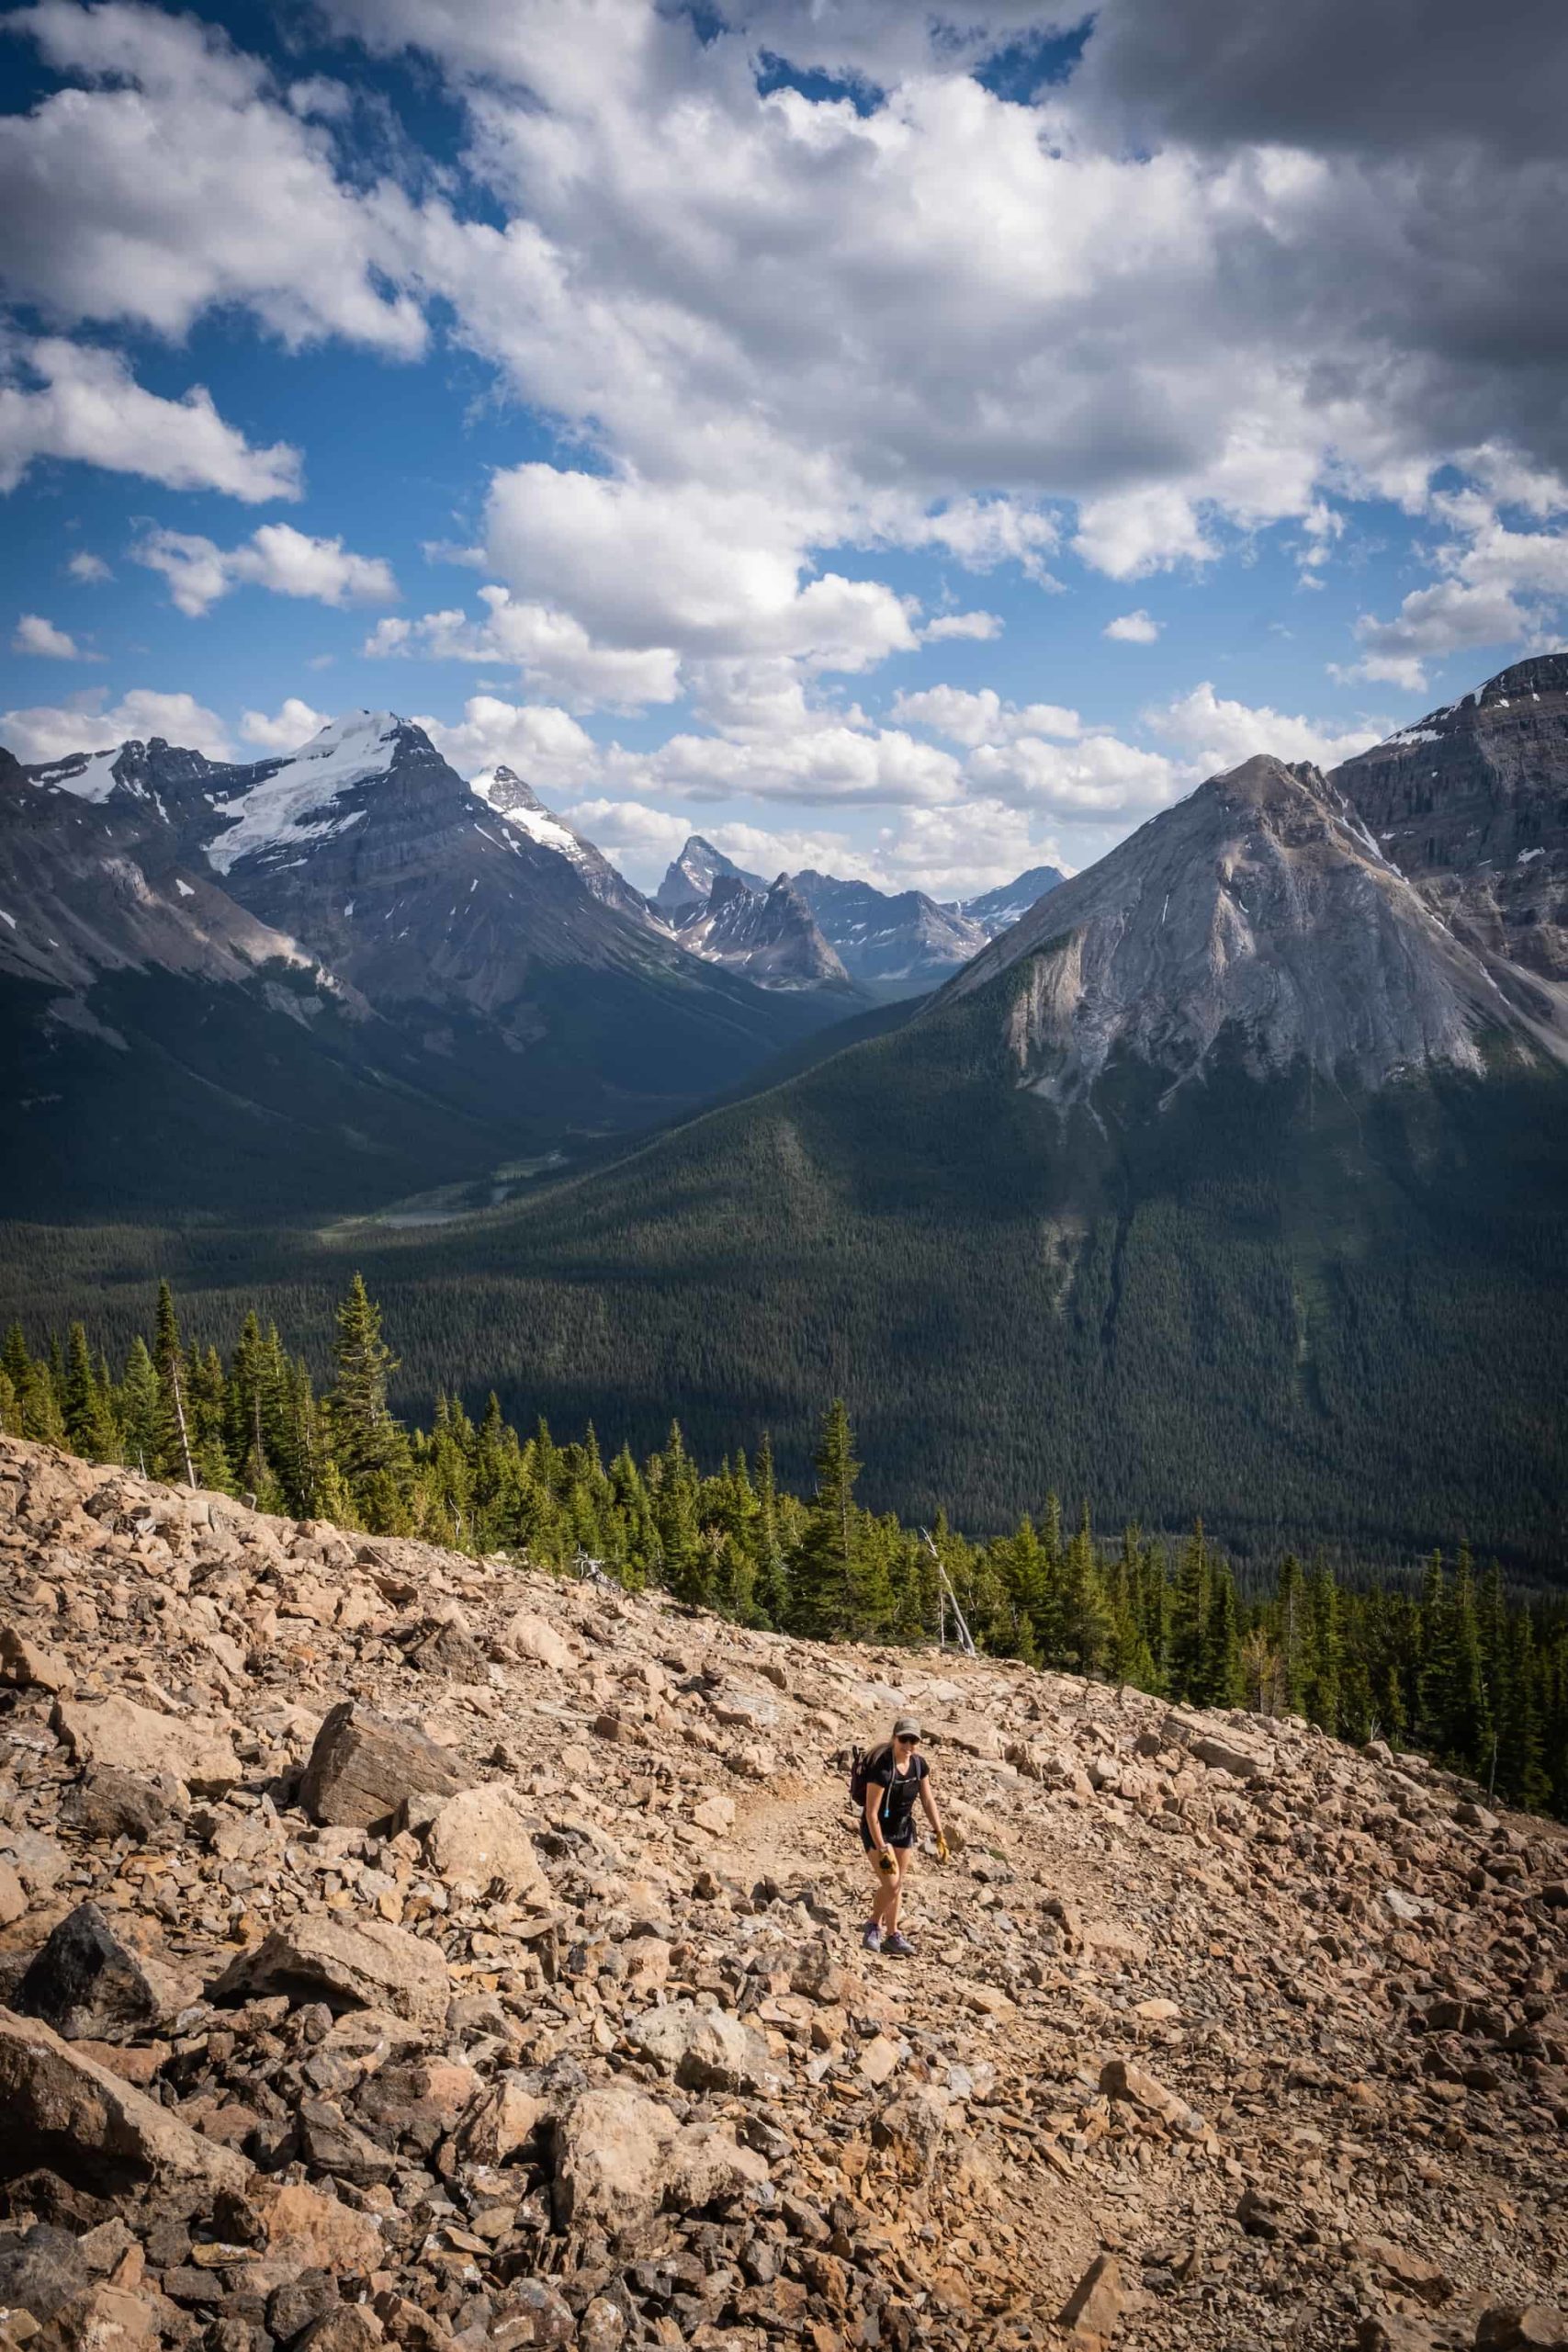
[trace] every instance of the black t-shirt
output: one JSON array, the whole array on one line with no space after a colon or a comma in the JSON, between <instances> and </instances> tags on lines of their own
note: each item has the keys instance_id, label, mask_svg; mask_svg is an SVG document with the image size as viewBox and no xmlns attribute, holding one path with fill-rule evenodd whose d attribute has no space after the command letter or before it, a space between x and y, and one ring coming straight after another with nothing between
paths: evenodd
<instances>
[{"instance_id":1,"label":"black t-shirt","mask_svg":"<svg viewBox=\"0 0 1568 2352\"><path fill-rule=\"evenodd\" d=\"M917 1755L902 1771L897 1769L890 1750L873 1760L866 1773L868 1784L875 1784L885 1791L876 1812L885 1836L899 1836L910 1826L919 1787L930 1770L923 1757Z\"/></svg>"}]
</instances>

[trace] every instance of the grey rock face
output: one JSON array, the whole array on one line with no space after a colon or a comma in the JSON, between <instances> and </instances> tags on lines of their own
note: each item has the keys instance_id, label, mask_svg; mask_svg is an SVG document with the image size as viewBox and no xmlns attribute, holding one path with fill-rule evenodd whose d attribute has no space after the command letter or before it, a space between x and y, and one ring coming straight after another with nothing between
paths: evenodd
<instances>
[{"instance_id":1,"label":"grey rock face","mask_svg":"<svg viewBox=\"0 0 1568 2352\"><path fill-rule=\"evenodd\" d=\"M761 891L752 889L736 875L717 875L706 902L677 933L682 944L693 953L773 989L849 986L850 977L840 958L819 930L803 896L784 875Z\"/></svg>"},{"instance_id":2,"label":"grey rock face","mask_svg":"<svg viewBox=\"0 0 1568 2352\"><path fill-rule=\"evenodd\" d=\"M1568 653L1557 652L1512 665L1461 701L1438 710L1335 771L1331 781L1351 802L1384 853L1420 889L1465 943L1496 964L1505 962L1555 990L1568 988ZM1523 999L1539 1010L1540 991ZM1556 1018L1568 1000L1556 997Z\"/></svg>"},{"instance_id":3,"label":"grey rock face","mask_svg":"<svg viewBox=\"0 0 1568 2352\"><path fill-rule=\"evenodd\" d=\"M668 921L680 927L707 902L716 879L726 876L740 882L750 890L765 893L768 886L764 878L739 867L732 859L701 836L690 836L677 858L671 861L652 901Z\"/></svg>"},{"instance_id":4,"label":"grey rock face","mask_svg":"<svg viewBox=\"0 0 1568 2352\"><path fill-rule=\"evenodd\" d=\"M1225 1036L1259 1076L1303 1060L1325 1078L1347 1074L1370 1086L1437 1066L1480 1073L1490 1041L1527 1056L1551 1043L1547 1025L1511 1005L1486 969L1380 849L1349 801L1315 771L1258 756L1156 818L1092 868L1054 891L953 982L953 994L967 994L1028 957L1027 978L1007 1012L1007 1039L1021 1081L1060 1102L1086 1093L1118 1050L1130 1053L1180 1080L1201 1070Z\"/></svg>"}]
</instances>

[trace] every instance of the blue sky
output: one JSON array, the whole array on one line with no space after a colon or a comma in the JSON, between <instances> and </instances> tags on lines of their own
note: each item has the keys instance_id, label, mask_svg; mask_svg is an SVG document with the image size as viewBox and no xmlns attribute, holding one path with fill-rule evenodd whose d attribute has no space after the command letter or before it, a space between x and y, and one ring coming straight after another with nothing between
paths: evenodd
<instances>
[{"instance_id":1,"label":"blue sky","mask_svg":"<svg viewBox=\"0 0 1568 2352\"><path fill-rule=\"evenodd\" d=\"M1260 748L1331 762L1557 636L1568 582L1556 266L1560 158L1477 107L1465 14L1435 6L1421 110L1402 116L1395 46L1385 107L1355 102L1281 48L1276 77L1226 82L1225 1L1106 2L1096 17L1009 0L958 29L898 0L741 0L697 13L649 1L328 0L320 10L42 2L5 18L0 195L6 311L0 341L1 739L28 759L151 731L254 759L360 703L419 716L465 773L506 758L646 885L692 829L762 870L809 864L954 894L1049 858L1079 866L1201 777Z\"/></svg>"}]
</instances>

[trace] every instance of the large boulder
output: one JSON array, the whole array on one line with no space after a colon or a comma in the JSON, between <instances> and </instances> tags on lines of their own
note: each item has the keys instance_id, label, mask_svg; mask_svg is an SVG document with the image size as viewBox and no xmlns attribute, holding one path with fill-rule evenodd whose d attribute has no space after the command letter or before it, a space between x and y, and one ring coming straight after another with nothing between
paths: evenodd
<instances>
[{"instance_id":1,"label":"large boulder","mask_svg":"<svg viewBox=\"0 0 1568 2352\"><path fill-rule=\"evenodd\" d=\"M530 1657L557 1671L567 1671L573 1664L573 1653L566 1638L536 1612L525 1609L516 1612L508 1623L503 1637L506 1647L518 1656Z\"/></svg>"},{"instance_id":2,"label":"large boulder","mask_svg":"<svg viewBox=\"0 0 1568 2352\"><path fill-rule=\"evenodd\" d=\"M494 1888L508 1897L521 1897L545 1906L551 1899L549 1884L535 1849L529 1824L511 1786L494 1781L461 1791L443 1801L430 1817L424 1835L425 1854L433 1868L449 1883L467 1883L483 1892Z\"/></svg>"},{"instance_id":3,"label":"large boulder","mask_svg":"<svg viewBox=\"0 0 1568 2352\"><path fill-rule=\"evenodd\" d=\"M410 1798L447 1796L475 1784L477 1777L458 1758L410 1725L389 1722L353 1700L333 1706L321 1724L300 1784L299 1800L304 1810L321 1825L367 1828L388 1823Z\"/></svg>"},{"instance_id":4,"label":"large boulder","mask_svg":"<svg viewBox=\"0 0 1568 2352\"><path fill-rule=\"evenodd\" d=\"M61 1700L53 1712L55 1728L80 1763L113 1767L144 1781L172 1775L199 1797L220 1798L241 1781L243 1770L228 1734L216 1723L195 1714L170 1716L141 1706L120 1696L97 1701Z\"/></svg>"},{"instance_id":5,"label":"large boulder","mask_svg":"<svg viewBox=\"0 0 1568 2352\"><path fill-rule=\"evenodd\" d=\"M41 2021L0 2009L0 2178L11 2178L43 2166L101 2195L143 2188L194 2190L205 2195L245 2188L253 2169L240 2155L199 2136L164 2107L68 2044Z\"/></svg>"},{"instance_id":6,"label":"large boulder","mask_svg":"<svg viewBox=\"0 0 1568 2352\"><path fill-rule=\"evenodd\" d=\"M709 2088L768 2093L778 2089L779 2075L767 2043L755 2030L731 2015L669 2005L650 2009L629 2023L628 2035L644 2055L669 2073L682 2087L698 2090Z\"/></svg>"},{"instance_id":7,"label":"large boulder","mask_svg":"<svg viewBox=\"0 0 1568 2352\"><path fill-rule=\"evenodd\" d=\"M299 2000L326 2000L333 2007L376 2007L429 2029L444 2023L452 1987L446 1960L437 1947L375 1917L350 1919L337 1913L301 1915L273 1932L254 1950L237 1958L212 1988L212 1997L220 2002L282 1993Z\"/></svg>"},{"instance_id":8,"label":"large boulder","mask_svg":"<svg viewBox=\"0 0 1568 2352\"><path fill-rule=\"evenodd\" d=\"M558 2125L554 2202L558 2225L576 2230L600 2229L611 2235L628 2234L644 2225L667 2203L682 2211L728 2201L768 2180L768 2165L762 2157L738 2143L726 2127L700 2124L682 2126L664 2103L630 2088L612 2086L583 2092Z\"/></svg>"}]
</instances>

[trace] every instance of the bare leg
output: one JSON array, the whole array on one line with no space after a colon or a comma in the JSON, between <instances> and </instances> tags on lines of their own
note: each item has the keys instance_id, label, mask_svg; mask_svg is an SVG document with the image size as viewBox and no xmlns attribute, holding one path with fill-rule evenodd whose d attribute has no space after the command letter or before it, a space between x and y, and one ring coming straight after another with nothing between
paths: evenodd
<instances>
[{"instance_id":1,"label":"bare leg","mask_svg":"<svg viewBox=\"0 0 1568 2352\"><path fill-rule=\"evenodd\" d=\"M875 1876L876 1889L872 1917L874 1924L886 1932L890 1932L896 1925L900 1882L897 1872L888 1872L876 1868L880 1858L874 1850L869 1857ZM900 1857L895 1851L894 1858L896 1864Z\"/></svg>"},{"instance_id":2,"label":"bare leg","mask_svg":"<svg viewBox=\"0 0 1568 2352\"><path fill-rule=\"evenodd\" d=\"M916 1848L912 1845L894 1849L897 1868L896 1876L889 1880L890 1899L889 1915L883 1924L890 1931L897 1930L902 1900L906 1883L913 1869Z\"/></svg>"}]
</instances>

